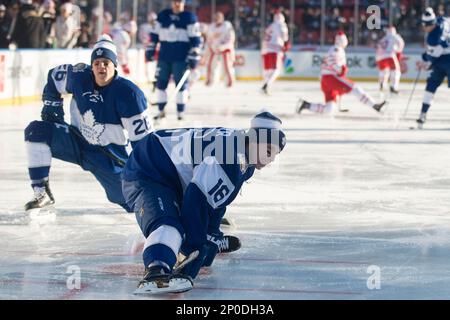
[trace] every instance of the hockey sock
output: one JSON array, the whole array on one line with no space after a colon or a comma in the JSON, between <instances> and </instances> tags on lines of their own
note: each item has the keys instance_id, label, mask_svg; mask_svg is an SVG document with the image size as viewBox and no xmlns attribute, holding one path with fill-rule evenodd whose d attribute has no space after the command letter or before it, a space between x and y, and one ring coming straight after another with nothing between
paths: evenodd
<instances>
[{"instance_id":1,"label":"hockey sock","mask_svg":"<svg viewBox=\"0 0 450 320\"><path fill-rule=\"evenodd\" d=\"M394 90L398 90L401 74L400 70L393 70L390 72L390 76L391 86Z\"/></svg>"},{"instance_id":2,"label":"hockey sock","mask_svg":"<svg viewBox=\"0 0 450 320\"><path fill-rule=\"evenodd\" d=\"M181 113L184 112L185 108L185 104L177 104L177 112Z\"/></svg>"},{"instance_id":3,"label":"hockey sock","mask_svg":"<svg viewBox=\"0 0 450 320\"><path fill-rule=\"evenodd\" d=\"M364 92L364 90L358 86L354 86L351 92L353 94L357 96L361 102L371 107L373 107L375 104L374 100Z\"/></svg>"},{"instance_id":4,"label":"hockey sock","mask_svg":"<svg viewBox=\"0 0 450 320\"><path fill-rule=\"evenodd\" d=\"M145 267L148 267L151 262L156 261L161 261L167 264L170 268L170 270L166 270L167 272L171 271L176 262L176 257L172 249L167 246L163 244L157 244L149 246L145 249L143 255L143 259Z\"/></svg>"},{"instance_id":5,"label":"hockey sock","mask_svg":"<svg viewBox=\"0 0 450 320\"><path fill-rule=\"evenodd\" d=\"M384 86L388 79L389 74L387 69L384 69L379 71L379 81L380 89L381 91L384 87Z\"/></svg>"},{"instance_id":6,"label":"hockey sock","mask_svg":"<svg viewBox=\"0 0 450 320\"><path fill-rule=\"evenodd\" d=\"M333 101L329 101L331 102L327 102L325 105L316 103L311 103L309 109L310 111L318 113L323 113L328 114L332 112L335 108L336 103Z\"/></svg>"},{"instance_id":7,"label":"hockey sock","mask_svg":"<svg viewBox=\"0 0 450 320\"><path fill-rule=\"evenodd\" d=\"M150 233L145 242L143 257L144 263L146 268L151 262L156 260L161 261L165 263L171 268L174 266L179 249L181 245L182 239L180 232L175 227L168 225L161 225Z\"/></svg>"},{"instance_id":8,"label":"hockey sock","mask_svg":"<svg viewBox=\"0 0 450 320\"><path fill-rule=\"evenodd\" d=\"M422 104L421 113L425 113L425 115L428 111L430 107L430 104L424 103Z\"/></svg>"}]
</instances>

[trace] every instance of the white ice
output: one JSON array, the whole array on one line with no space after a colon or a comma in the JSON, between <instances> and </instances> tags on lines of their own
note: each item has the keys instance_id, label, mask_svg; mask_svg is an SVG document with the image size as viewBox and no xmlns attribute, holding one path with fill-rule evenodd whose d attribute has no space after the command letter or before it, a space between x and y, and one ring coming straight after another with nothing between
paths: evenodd
<instances>
[{"instance_id":1,"label":"white ice","mask_svg":"<svg viewBox=\"0 0 450 320\"><path fill-rule=\"evenodd\" d=\"M351 110L333 118L305 113L300 116L293 114L298 97L322 103L323 98L317 82L279 82L275 83L272 94L267 97L260 94L258 82L238 82L234 88L228 90L219 85L209 89L198 83L193 87L185 126L213 126L246 127L252 115L265 106L282 118L288 139L287 147L273 166L257 173L243 188L242 193L227 210L237 227L229 232L240 237L243 245L240 251L218 257L211 268L202 271L191 292L155 297L137 297L132 294L143 272L139 245L140 233L134 217L108 202L100 186L90 174L73 165L54 159L51 171L51 186L56 199L57 215L30 219L24 214L22 206L32 195L28 180L23 131L29 122L40 117L40 104L0 107L0 299L320 299L450 299L450 95L447 87L442 85L430 110L425 130L409 130L420 110L424 84L419 82L404 122L402 118L413 84L402 84L400 97L392 97L385 113L381 116L349 95L343 98L341 105ZM80 272L80 289L70 290L67 285L77 267ZM176 126L174 105L168 107L169 118L162 126ZM377 96L376 83L360 83L371 94Z\"/></svg>"}]
</instances>

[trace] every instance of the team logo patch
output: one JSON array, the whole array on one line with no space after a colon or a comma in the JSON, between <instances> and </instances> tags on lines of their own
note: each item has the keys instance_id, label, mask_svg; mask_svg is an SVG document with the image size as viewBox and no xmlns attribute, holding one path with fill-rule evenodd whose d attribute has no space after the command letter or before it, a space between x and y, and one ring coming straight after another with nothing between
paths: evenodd
<instances>
[{"instance_id":1,"label":"team logo patch","mask_svg":"<svg viewBox=\"0 0 450 320\"><path fill-rule=\"evenodd\" d=\"M84 92L82 95L83 97L88 96L89 101L94 103L98 103L99 102L103 103L104 100L103 99L102 95L96 90L93 91L95 92Z\"/></svg>"},{"instance_id":2,"label":"team logo patch","mask_svg":"<svg viewBox=\"0 0 450 320\"><path fill-rule=\"evenodd\" d=\"M98 56L101 56L103 54L103 50L102 49L98 49L96 52L97 57Z\"/></svg>"},{"instance_id":3,"label":"team logo patch","mask_svg":"<svg viewBox=\"0 0 450 320\"><path fill-rule=\"evenodd\" d=\"M105 129L105 125L100 123L96 122L95 117L92 111L93 110L89 110L84 113L82 117L82 121L80 124L80 130L83 136L89 143L97 145L100 144L100 138Z\"/></svg>"}]
</instances>

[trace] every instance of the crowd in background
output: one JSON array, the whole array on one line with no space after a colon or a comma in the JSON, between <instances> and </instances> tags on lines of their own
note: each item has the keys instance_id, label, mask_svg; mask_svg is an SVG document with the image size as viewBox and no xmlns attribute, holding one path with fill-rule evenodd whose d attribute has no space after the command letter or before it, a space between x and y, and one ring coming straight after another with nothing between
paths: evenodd
<instances>
[{"instance_id":1,"label":"crowd in background","mask_svg":"<svg viewBox=\"0 0 450 320\"><path fill-rule=\"evenodd\" d=\"M438 15L450 15L450 2L443 0L415 0L377 1L359 0L359 9L355 16L355 0L326 0L326 14L322 22L321 0L296 0L294 12L290 12L290 0L268 0L264 2L265 15L261 15L262 0L216 0L212 8L212 0L187 0L187 9L196 11L200 22L210 23L213 8L224 13L226 19L233 23L235 28L238 48L259 49L261 41L261 27L270 24L274 6L281 6L288 24L291 28L291 40L294 45L306 45L331 44L336 33L340 30L346 31L350 44L356 43L361 46L374 46L382 35L382 30L369 30L366 23L369 16L366 10L369 5L378 4L382 13L381 27L393 23L408 44L423 43L423 34L420 27L420 17L424 8L428 4L434 7ZM160 0L151 1L139 0L136 17L132 17L132 1L122 1L119 13L116 0L104 0L104 11L98 9L98 0L0 0L0 48L91 48L99 32L111 34L117 29L121 29L129 33L131 38L137 40L131 44L146 45L148 38L146 32L156 16L150 12L157 12L168 5L168 1ZM102 24L98 22L102 12Z\"/></svg>"}]
</instances>

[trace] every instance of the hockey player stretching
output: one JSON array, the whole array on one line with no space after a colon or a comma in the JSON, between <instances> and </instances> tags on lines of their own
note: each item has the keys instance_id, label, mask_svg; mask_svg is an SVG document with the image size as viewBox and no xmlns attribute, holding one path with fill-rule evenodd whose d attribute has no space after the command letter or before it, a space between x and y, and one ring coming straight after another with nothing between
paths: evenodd
<instances>
[{"instance_id":1,"label":"hockey player stretching","mask_svg":"<svg viewBox=\"0 0 450 320\"><path fill-rule=\"evenodd\" d=\"M131 142L132 147L152 130L147 114L147 101L142 91L131 82L117 75L117 58L116 49L109 36L103 36L94 46L91 56L91 64L61 65L49 71L47 83L43 92L42 121L32 121L25 130L25 139L27 151L29 173L34 194L34 198L24 206L26 210L45 207L55 202L49 187L49 174L52 157L76 164L83 169L91 172L104 188L109 201L120 205L129 211L122 193L120 175L124 164L128 157L126 146L128 142L123 129L128 132L128 138ZM73 94L70 106L71 127L64 123L64 115L62 94Z\"/></svg>"},{"instance_id":2,"label":"hockey player stretching","mask_svg":"<svg viewBox=\"0 0 450 320\"><path fill-rule=\"evenodd\" d=\"M432 8L427 8L422 17L422 24L425 31L427 33L426 40L427 47L426 52L422 56L423 61L419 65L419 67L426 70L431 69L431 73L428 77L425 92L423 98L423 102L421 112L417 122L420 129L426 121L426 116L432 102L435 92L447 76L448 87L450 87L450 18L446 17L442 17L436 18L435 14Z\"/></svg>"},{"instance_id":3,"label":"hockey player stretching","mask_svg":"<svg viewBox=\"0 0 450 320\"><path fill-rule=\"evenodd\" d=\"M400 35L396 31L395 26L389 26L386 30L386 35L377 43L376 58L377 64L379 71L379 80L380 92L383 92L386 83L390 78L390 92L396 94L398 93L401 74L400 64L401 60L402 52L404 48L404 41Z\"/></svg>"},{"instance_id":4,"label":"hockey player stretching","mask_svg":"<svg viewBox=\"0 0 450 320\"><path fill-rule=\"evenodd\" d=\"M376 104L373 99L364 92L362 88L355 84L345 76L348 70L346 63L345 49L349 43L346 36L343 32L339 32L335 38L335 44L329 51L321 66L321 89L324 94L326 103L325 105L317 103L310 103L301 99L298 101L297 112L300 113L305 109L309 110L316 113L332 113L336 110L337 98L342 95L350 92L358 97L361 102L371 107L379 112L385 103L385 102Z\"/></svg>"},{"instance_id":5,"label":"hockey player stretching","mask_svg":"<svg viewBox=\"0 0 450 320\"><path fill-rule=\"evenodd\" d=\"M281 121L267 111L256 115L251 122L251 129L247 131L223 128L195 128L162 130L151 133L133 150L123 172L123 192L129 206L134 210L137 220L146 239L143 253L143 257L146 273L135 293L181 292L192 288L194 279L202 266L211 266L224 234L218 229L227 206L235 199L244 182L252 176L255 169L260 169L274 160L283 149L286 142L285 136L281 129Z\"/></svg>"},{"instance_id":6,"label":"hockey player stretching","mask_svg":"<svg viewBox=\"0 0 450 320\"><path fill-rule=\"evenodd\" d=\"M146 57L147 61L153 61L158 42L160 44L160 48L156 73L157 103L158 103L159 113L154 120L165 118L165 113L164 109L167 103L167 95L166 90L172 74L177 85L181 80L187 69L195 69L200 59L200 30L196 15L190 12L184 10L185 0L172 0L172 9L168 9L161 11L158 15L155 28L151 33L151 42L146 51ZM186 102L188 101L187 81L185 81L177 95L176 100L178 116L178 120L182 120Z\"/></svg>"}]
</instances>

